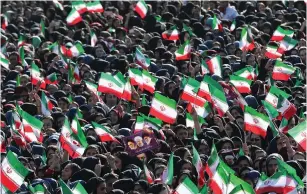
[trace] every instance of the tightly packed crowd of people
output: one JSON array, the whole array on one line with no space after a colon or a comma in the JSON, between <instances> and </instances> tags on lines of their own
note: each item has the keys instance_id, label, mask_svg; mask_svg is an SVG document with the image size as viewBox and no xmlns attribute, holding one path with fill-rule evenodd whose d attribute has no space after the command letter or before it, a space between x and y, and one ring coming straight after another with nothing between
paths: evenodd
<instances>
[{"instance_id":1,"label":"tightly packed crowd of people","mask_svg":"<svg viewBox=\"0 0 307 194\"><path fill-rule=\"evenodd\" d=\"M1 8L1 165L1 193L87 194L202 194L305 193L306 179L306 1L158 1L66 1L54 0L50 1L1 1Z\"/></svg>"}]
</instances>

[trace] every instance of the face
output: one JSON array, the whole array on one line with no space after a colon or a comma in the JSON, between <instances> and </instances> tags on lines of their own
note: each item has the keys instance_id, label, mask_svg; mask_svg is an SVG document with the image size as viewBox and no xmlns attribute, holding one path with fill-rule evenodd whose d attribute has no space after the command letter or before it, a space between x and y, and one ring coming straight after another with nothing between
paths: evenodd
<instances>
[{"instance_id":1,"label":"face","mask_svg":"<svg viewBox=\"0 0 307 194\"><path fill-rule=\"evenodd\" d=\"M201 144L198 150L199 154L203 154L208 155L210 151L208 146L204 144Z\"/></svg>"},{"instance_id":2,"label":"face","mask_svg":"<svg viewBox=\"0 0 307 194\"><path fill-rule=\"evenodd\" d=\"M267 154L263 151L258 151L257 153L256 151L255 159L261 158L265 156Z\"/></svg>"},{"instance_id":3,"label":"face","mask_svg":"<svg viewBox=\"0 0 307 194\"><path fill-rule=\"evenodd\" d=\"M182 65L181 66L181 73L186 74L187 76L188 72L188 64L184 64Z\"/></svg>"},{"instance_id":4,"label":"face","mask_svg":"<svg viewBox=\"0 0 307 194\"><path fill-rule=\"evenodd\" d=\"M122 164L121 160L117 157L115 157L115 165L117 169L121 170L122 166Z\"/></svg>"},{"instance_id":5,"label":"face","mask_svg":"<svg viewBox=\"0 0 307 194\"><path fill-rule=\"evenodd\" d=\"M88 137L89 136L93 136L91 137L97 138L97 135L94 129L89 129L86 135Z\"/></svg>"},{"instance_id":6,"label":"face","mask_svg":"<svg viewBox=\"0 0 307 194\"><path fill-rule=\"evenodd\" d=\"M139 185L135 185L134 190L135 191L141 194L145 194L146 193L144 189L138 184Z\"/></svg>"},{"instance_id":7,"label":"face","mask_svg":"<svg viewBox=\"0 0 307 194\"><path fill-rule=\"evenodd\" d=\"M241 169L245 167L249 167L249 164L247 160L241 160L238 165L239 169Z\"/></svg>"},{"instance_id":8,"label":"face","mask_svg":"<svg viewBox=\"0 0 307 194\"><path fill-rule=\"evenodd\" d=\"M250 143L253 145L257 145L255 146L261 147L261 140L260 136L253 134L250 136Z\"/></svg>"},{"instance_id":9,"label":"face","mask_svg":"<svg viewBox=\"0 0 307 194\"><path fill-rule=\"evenodd\" d=\"M29 81L27 77L21 77L20 80L20 84L25 87L26 85Z\"/></svg>"},{"instance_id":10,"label":"face","mask_svg":"<svg viewBox=\"0 0 307 194\"><path fill-rule=\"evenodd\" d=\"M250 56L247 60L247 64L251 66L254 66L255 62L255 57L254 56Z\"/></svg>"},{"instance_id":11,"label":"face","mask_svg":"<svg viewBox=\"0 0 307 194\"><path fill-rule=\"evenodd\" d=\"M192 171L192 167L191 164L187 163L186 163L182 166L181 171L186 170L190 171L191 172Z\"/></svg>"},{"instance_id":12,"label":"face","mask_svg":"<svg viewBox=\"0 0 307 194\"><path fill-rule=\"evenodd\" d=\"M269 176L273 175L276 171L278 167L278 164L276 159L271 159L268 163L267 169L268 171L268 176Z\"/></svg>"},{"instance_id":13,"label":"face","mask_svg":"<svg viewBox=\"0 0 307 194\"><path fill-rule=\"evenodd\" d=\"M303 50L299 51L299 55L303 62L306 62L306 49L301 49Z\"/></svg>"},{"instance_id":14,"label":"face","mask_svg":"<svg viewBox=\"0 0 307 194\"><path fill-rule=\"evenodd\" d=\"M106 103L110 108L116 105L117 103L117 97L114 95L110 94L106 94Z\"/></svg>"},{"instance_id":15,"label":"face","mask_svg":"<svg viewBox=\"0 0 307 194\"><path fill-rule=\"evenodd\" d=\"M45 129L52 128L53 124L52 120L50 119L43 119L43 128Z\"/></svg>"},{"instance_id":16,"label":"face","mask_svg":"<svg viewBox=\"0 0 307 194\"><path fill-rule=\"evenodd\" d=\"M259 3L258 6L259 13L260 12L264 12L265 8L265 5L263 3Z\"/></svg>"},{"instance_id":17,"label":"face","mask_svg":"<svg viewBox=\"0 0 307 194\"><path fill-rule=\"evenodd\" d=\"M67 164L63 170L61 176L61 177L64 181L69 179L71 177L72 173L71 165L69 164Z\"/></svg>"},{"instance_id":18,"label":"face","mask_svg":"<svg viewBox=\"0 0 307 194\"><path fill-rule=\"evenodd\" d=\"M70 85L66 84L63 88L63 91L66 93L70 93L72 89Z\"/></svg>"},{"instance_id":19,"label":"face","mask_svg":"<svg viewBox=\"0 0 307 194\"><path fill-rule=\"evenodd\" d=\"M231 136L233 132L233 128L228 124L226 124L225 129L226 132L229 137L231 137Z\"/></svg>"},{"instance_id":20,"label":"face","mask_svg":"<svg viewBox=\"0 0 307 194\"><path fill-rule=\"evenodd\" d=\"M68 108L68 104L65 102L61 100L60 100L58 104L61 109L63 110L67 110Z\"/></svg>"},{"instance_id":21,"label":"face","mask_svg":"<svg viewBox=\"0 0 307 194\"><path fill-rule=\"evenodd\" d=\"M222 149L227 150L232 150L232 146L230 142L227 142L223 144Z\"/></svg>"},{"instance_id":22,"label":"face","mask_svg":"<svg viewBox=\"0 0 307 194\"><path fill-rule=\"evenodd\" d=\"M112 186L113 184L117 179L116 178L113 178L106 180L106 189L107 193L110 193L113 188Z\"/></svg>"},{"instance_id":23,"label":"face","mask_svg":"<svg viewBox=\"0 0 307 194\"><path fill-rule=\"evenodd\" d=\"M162 174L164 169L162 168L160 168L156 170L155 173L155 177L161 177Z\"/></svg>"},{"instance_id":24,"label":"face","mask_svg":"<svg viewBox=\"0 0 307 194\"><path fill-rule=\"evenodd\" d=\"M118 116L116 112L112 111L110 113L110 117L112 125L116 124L118 121Z\"/></svg>"},{"instance_id":25,"label":"face","mask_svg":"<svg viewBox=\"0 0 307 194\"><path fill-rule=\"evenodd\" d=\"M61 117L57 119L57 123L56 123L58 128L60 128L64 125L65 117Z\"/></svg>"},{"instance_id":26,"label":"face","mask_svg":"<svg viewBox=\"0 0 307 194\"><path fill-rule=\"evenodd\" d=\"M172 94L176 86L174 86L176 85L172 83L170 84L169 85L168 90L170 94Z\"/></svg>"},{"instance_id":27,"label":"face","mask_svg":"<svg viewBox=\"0 0 307 194\"><path fill-rule=\"evenodd\" d=\"M90 148L92 149L88 149L85 155L86 157L93 156L97 154L98 154L98 150L94 148Z\"/></svg>"},{"instance_id":28,"label":"face","mask_svg":"<svg viewBox=\"0 0 307 194\"><path fill-rule=\"evenodd\" d=\"M177 134L176 134L178 138L178 139L182 140L188 138L188 131L183 128L183 129L178 130Z\"/></svg>"},{"instance_id":29,"label":"face","mask_svg":"<svg viewBox=\"0 0 307 194\"><path fill-rule=\"evenodd\" d=\"M130 141L127 143L129 147L131 150L135 150L136 148L135 143L131 141Z\"/></svg>"},{"instance_id":30,"label":"face","mask_svg":"<svg viewBox=\"0 0 307 194\"><path fill-rule=\"evenodd\" d=\"M237 119L236 120L238 125L243 129L244 129L244 119L243 118L239 118Z\"/></svg>"},{"instance_id":31,"label":"face","mask_svg":"<svg viewBox=\"0 0 307 194\"><path fill-rule=\"evenodd\" d=\"M96 193L99 194L106 194L107 193L106 188L106 184L107 183L103 182L99 184L96 190Z\"/></svg>"}]
</instances>

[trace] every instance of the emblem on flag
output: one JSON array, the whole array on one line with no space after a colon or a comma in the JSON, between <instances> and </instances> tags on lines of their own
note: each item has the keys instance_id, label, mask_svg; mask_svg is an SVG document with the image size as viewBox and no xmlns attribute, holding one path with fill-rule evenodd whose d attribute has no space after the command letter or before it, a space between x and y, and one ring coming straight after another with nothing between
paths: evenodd
<instances>
[{"instance_id":1,"label":"emblem on flag","mask_svg":"<svg viewBox=\"0 0 307 194\"><path fill-rule=\"evenodd\" d=\"M160 106L160 110L163 111L165 111L166 108L164 106Z\"/></svg>"}]
</instances>

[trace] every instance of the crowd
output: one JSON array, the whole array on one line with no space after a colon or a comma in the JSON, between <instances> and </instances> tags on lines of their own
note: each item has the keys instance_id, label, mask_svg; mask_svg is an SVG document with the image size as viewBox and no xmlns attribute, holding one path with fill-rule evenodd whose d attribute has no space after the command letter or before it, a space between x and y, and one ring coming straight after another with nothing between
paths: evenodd
<instances>
[{"instance_id":1,"label":"crowd","mask_svg":"<svg viewBox=\"0 0 307 194\"><path fill-rule=\"evenodd\" d=\"M112 1L1 1L1 179L1 193L22 193L67 194L71 193L106 194L138 194L257 193L305 193L306 171L306 3L301 1Z\"/></svg>"}]
</instances>

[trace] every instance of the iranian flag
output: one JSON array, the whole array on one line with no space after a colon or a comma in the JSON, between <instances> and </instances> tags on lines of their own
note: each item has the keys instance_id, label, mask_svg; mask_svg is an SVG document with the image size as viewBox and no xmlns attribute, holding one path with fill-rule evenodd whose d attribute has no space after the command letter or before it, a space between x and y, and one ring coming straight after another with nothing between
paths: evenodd
<instances>
[{"instance_id":1,"label":"iranian flag","mask_svg":"<svg viewBox=\"0 0 307 194\"><path fill-rule=\"evenodd\" d=\"M282 54L284 54L286 50L287 51L288 51L292 49L297 45L298 41L288 36L284 36L283 40L280 43L279 47L277 51L278 52Z\"/></svg>"},{"instance_id":2,"label":"iranian flag","mask_svg":"<svg viewBox=\"0 0 307 194\"><path fill-rule=\"evenodd\" d=\"M47 47L52 53L59 54L59 47L58 42L55 42L53 43Z\"/></svg>"},{"instance_id":3,"label":"iranian flag","mask_svg":"<svg viewBox=\"0 0 307 194\"><path fill-rule=\"evenodd\" d=\"M206 64L208 65L208 67L211 74L219 75L217 76L222 77L222 63L220 55L218 55L214 57L207 61L206 60Z\"/></svg>"},{"instance_id":4,"label":"iranian flag","mask_svg":"<svg viewBox=\"0 0 307 194\"><path fill-rule=\"evenodd\" d=\"M297 110L294 104L293 104L286 99L288 98L284 98L284 97L280 95L278 99L278 103L277 108L278 110L284 118L288 120L293 116L296 114Z\"/></svg>"},{"instance_id":5,"label":"iranian flag","mask_svg":"<svg viewBox=\"0 0 307 194\"><path fill-rule=\"evenodd\" d=\"M76 186L72 189L72 193L75 194L87 194L87 191L86 190L80 182L78 182Z\"/></svg>"},{"instance_id":6,"label":"iranian flag","mask_svg":"<svg viewBox=\"0 0 307 194\"><path fill-rule=\"evenodd\" d=\"M252 81L249 80L238 76L232 75L230 75L230 83L232 83L240 93L245 93L249 94L251 92L251 88L250 88Z\"/></svg>"},{"instance_id":7,"label":"iranian flag","mask_svg":"<svg viewBox=\"0 0 307 194\"><path fill-rule=\"evenodd\" d=\"M135 133L142 131L145 128L143 127L147 127L157 131L161 129L162 121L158 119L151 117L146 116L142 114L139 116L137 116L137 117L134 129L135 129L134 132Z\"/></svg>"},{"instance_id":8,"label":"iranian flag","mask_svg":"<svg viewBox=\"0 0 307 194\"><path fill-rule=\"evenodd\" d=\"M76 114L73 119L71 123L71 129L74 134L77 135L79 140L82 139L80 140L85 140L86 143L86 139L86 138L84 134L80 124L78 120L78 115ZM80 141L82 143L87 144L85 143Z\"/></svg>"},{"instance_id":9,"label":"iranian flag","mask_svg":"<svg viewBox=\"0 0 307 194\"><path fill-rule=\"evenodd\" d=\"M181 99L186 101L190 102L199 106L204 106L204 104L206 101L206 100L198 96L196 92L194 91L196 90L200 87L200 83L196 80L190 77L187 82L184 88L183 92L181 96Z\"/></svg>"},{"instance_id":10,"label":"iranian flag","mask_svg":"<svg viewBox=\"0 0 307 194\"><path fill-rule=\"evenodd\" d=\"M104 126L99 124L95 122L92 122L92 124L96 133L99 137L102 143L103 142L107 142L112 141L117 142L119 143L117 139L112 135L110 130Z\"/></svg>"},{"instance_id":11,"label":"iranian flag","mask_svg":"<svg viewBox=\"0 0 307 194\"><path fill-rule=\"evenodd\" d=\"M197 186L191 181L189 177L186 177L177 187L174 192L174 194L195 194L199 193Z\"/></svg>"},{"instance_id":12,"label":"iranian flag","mask_svg":"<svg viewBox=\"0 0 307 194\"><path fill-rule=\"evenodd\" d=\"M31 75L31 81L33 85L37 85L40 80L41 82L40 88L44 88L42 89L46 88L46 84L44 80L45 79L41 77L41 75L39 67L33 62L32 62L30 71Z\"/></svg>"},{"instance_id":13,"label":"iranian flag","mask_svg":"<svg viewBox=\"0 0 307 194\"><path fill-rule=\"evenodd\" d=\"M204 186L205 182L204 171L205 173L205 166L203 165L200 157L199 154L193 145L192 143L193 156L192 161L192 162L196 169L198 174L198 187L200 188Z\"/></svg>"},{"instance_id":14,"label":"iranian flag","mask_svg":"<svg viewBox=\"0 0 307 194\"><path fill-rule=\"evenodd\" d=\"M212 23L212 27L211 25L213 31L214 30L218 30L222 32L223 31L223 27L221 23L218 18L217 18L215 14L214 13L214 17Z\"/></svg>"},{"instance_id":15,"label":"iranian flag","mask_svg":"<svg viewBox=\"0 0 307 194\"><path fill-rule=\"evenodd\" d=\"M91 45L93 48L96 44L98 40L96 35L92 29L90 32L91 41ZM99 3L98 1L97 3Z\"/></svg>"},{"instance_id":16,"label":"iranian flag","mask_svg":"<svg viewBox=\"0 0 307 194\"><path fill-rule=\"evenodd\" d=\"M295 68L284 63L278 60L277 60L273 69L272 78L275 80L288 81L291 75L295 72Z\"/></svg>"},{"instance_id":17,"label":"iranian flag","mask_svg":"<svg viewBox=\"0 0 307 194\"><path fill-rule=\"evenodd\" d=\"M147 182L149 183L147 184L153 184L154 182L154 181L150 173L150 172L147 167L146 163L144 161L143 166L144 174L145 174Z\"/></svg>"},{"instance_id":18,"label":"iranian flag","mask_svg":"<svg viewBox=\"0 0 307 194\"><path fill-rule=\"evenodd\" d=\"M62 11L64 10L63 5L57 0L53 0L54 5Z\"/></svg>"},{"instance_id":19,"label":"iranian flag","mask_svg":"<svg viewBox=\"0 0 307 194\"><path fill-rule=\"evenodd\" d=\"M305 153L307 149L306 141L307 139L306 136L307 138L306 132L306 120L304 121L288 131L288 133L300 146Z\"/></svg>"},{"instance_id":20,"label":"iranian flag","mask_svg":"<svg viewBox=\"0 0 307 194\"><path fill-rule=\"evenodd\" d=\"M211 151L210 157L208 159L206 167L206 171L210 178L215 174L217 167L221 160L220 159L217 152L215 145L213 145Z\"/></svg>"},{"instance_id":21,"label":"iranian flag","mask_svg":"<svg viewBox=\"0 0 307 194\"><path fill-rule=\"evenodd\" d=\"M71 11L68 15L66 19L67 24L70 26L76 25L78 23L82 21L82 18L79 12L74 8L73 7Z\"/></svg>"},{"instance_id":22,"label":"iranian flag","mask_svg":"<svg viewBox=\"0 0 307 194\"><path fill-rule=\"evenodd\" d=\"M245 78L250 80L254 80L256 76L254 72L254 68L250 66L247 67L242 69L234 73L234 75L238 75L237 76Z\"/></svg>"},{"instance_id":23,"label":"iranian flag","mask_svg":"<svg viewBox=\"0 0 307 194\"><path fill-rule=\"evenodd\" d=\"M236 26L236 20L234 19L230 27L230 31L233 32L231 31L235 30Z\"/></svg>"},{"instance_id":24,"label":"iranian flag","mask_svg":"<svg viewBox=\"0 0 307 194\"><path fill-rule=\"evenodd\" d=\"M281 41L283 40L285 36L287 36L291 38L293 37L294 33L294 31L290 30L283 29L281 26L278 26L278 27L274 32L271 38L271 41Z\"/></svg>"},{"instance_id":25,"label":"iranian flag","mask_svg":"<svg viewBox=\"0 0 307 194\"><path fill-rule=\"evenodd\" d=\"M279 58L283 55L277 51L278 47L277 46L267 45L265 55L267 58L274 59L275 59Z\"/></svg>"},{"instance_id":26,"label":"iranian flag","mask_svg":"<svg viewBox=\"0 0 307 194\"><path fill-rule=\"evenodd\" d=\"M155 85L158 80L159 79L151 75L150 74L149 72L143 69L142 75L143 79L143 89L153 94L155 90Z\"/></svg>"},{"instance_id":27,"label":"iranian flag","mask_svg":"<svg viewBox=\"0 0 307 194\"><path fill-rule=\"evenodd\" d=\"M137 47L136 49L135 58L135 62L139 65L144 69L148 69L150 65L150 59L145 56L142 52L140 48Z\"/></svg>"},{"instance_id":28,"label":"iranian flag","mask_svg":"<svg viewBox=\"0 0 307 194\"><path fill-rule=\"evenodd\" d=\"M1 21L1 27L3 30L7 30L6 29L8 25L8 16L7 18L6 14L1 14L2 17L3 15L3 21Z\"/></svg>"},{"instance_id":29,"label":"iranian flag","mask_svg":"<svg viewBox=\"0 0 307 194\"><path fill-rule=\"evenodd\" d=\"M155 93L151 105L150 112L149 114L167 123L173 124L174 123L175 123L177 117L177 113L176 106L177 106L176 101L168 98L158 93Z\"/></svg>"},{"instance_id":30,"label":"iranian flag","mask_svg":"<svg viewBox=\"0 0 307 194\"><path fill-rule=\"evenodd\" d=\"M144 118L141 116L137 116L134 128L134 133L136 133L142 131L144 128Z\"/></svg>"},{"instance_id":31,"label":"iranian flag","mask_svg":"<svg viewBox=\"0 0 307 194\"><path fill-rule=\"evenodd\" d=\"M0 58L1 66L9 70L9 60L7 59L6 58L1 52L0 54Z\"/></svg>"},{"instance_id":32,"label":"iranian flag","mask_svg":"<svg viewBox=\"0 0 307 194\"><path fill-rule=\"evenodd\" d=\"M191 52L191 48L190 41L188 40L186 41L185 42L185 43L178 48L178 51L177 49L175 53L176 59L177 61L182 60L186 60L190 58Z\"/></svg>"},{"instance_id":33,"label":"iranian flag","mask_svg":"<svg viewBox=\"0 0 307 194\"><path fill-rule=\"evenodd\" d=\"M243 183L241 183L237 185L233 188L229 194L253 194L255 193L253 187L252 189L251 185L245 182Z\"/></svg>"},{"instance_id":34,"label":"iranian flag","mask_svg":"<svg viewBox=\"0 0 307 194\"><path fill-rule=\"evenodd\" d=\"M6 156L3 160L1 164L1 170L0 174L1 178L1 185L5 187L8 190L12 192L16 192L21 186L24 182L25 177L29 174L29 170L20 162L13 152L9 151L8 151Z\"/></svg>"},{"instance_id":35,"label":"iranian flag","mask_svg":"<svg viewBox=\"0 0 307 194\"><path fill-rule=\"evenodd\" d=\"M192 114L186 113L186 126L188 127L195 128L195 124L193 119L191 115ZM202 117L198 116L198 120L200 125L203 125L201 124L205 123L205 121Z\"/></svg>"},{"instance_id":36,"label":"iranian flag","mask_svg":"<svg viewBox=\"0 0 307 194\"><path fill-rule=\"evenodd\" d=\"M276 108L278 104L278 99L279 95L283 96L284 98L288 98L290 95L285 92L274 86L272 86L271 85L270 90L265 99L265 101L269 102L272 106Z\"/></svg>"},{"instance_id":37,"label":"iranian flag","mask_svg":"<svg viewBox=\"0 0 307 194\"><path fill-rule=\"evenodd\" d=\"M162 183L168 185L172 185L174 172L174 155L172 152L169 158L167 167L165 168L161 176Z\"/></svg>"},{"instance_id":38,"label":"iranian flag","mask_svg":"<svg viewBox=\"0 0 307 194\"><path fill-rule=\"evenodd\" d=\"M143 78L142 71L141 71L138 69L134 68L130 68L128 71L129 77L130 77L131 85L135 86L136 85L142 90L143 90L143 86L144 82Z\"/></svg>"},{"instance_id":39,"label":"iranian flag","mask_svg":"<svg viewBox=\"0 0 307 194\"><path fill-rule=\"evenodd\" d=\"M103 73L102 71L99 81L98 91L104 93L108 93L113 94L119 98L121 98L121 97L123 93L123 88L121 84L111 75L107 73Z\"/></svg>"},{"instance_id":40,"label":"iranian flag","mask_svg":"<svg viewBox=\"0 0 307 194\"><path fill-rule=\"evenodd\" d=\"M17 42L18 47L20 47L26 44L26 37L22 34L20 34L18 40L18 44Z\"/></svg>"},{"instance_id":41,"label":"iranian flag","mask_svg":"<svg viewBox=\"0 0 307 194\"><path fill-rule=\"evenodd\" d=\"M278 131L282 132L283 133L287 133L289 129L288 126L288 120L284 118L283 117L279 126Z\"/></svg>"},{"instance_id":42,"label":"iranian flag","mask_svg":"<svg viewBox=\"0 0 307 194\"><path fill-rule=\"evenodd\" d=\"M200 85L197 95L205 99L210 102L212 102L210 90L210 87L215 87L220 90L223 91L223 89L221 85L213 79L212 80L211 76L205 75Z\"/></svg>"},{"instance_id":43,"label":"iranian flag","mask_svg":"<svg viewBox=\"0 0 307 194\"><path fill-rule=\"evenodd\" d=\"M302 180L297 174L296 170L291 166L285 162L279 159L277 159L278 167L278 171L281 171L286 173L290 176L293 177L294 180L298 183L298 187L303 188L304 188L304 184Z\"/></svg>"},{"instance_id":44,"label":"iranian flag","mask_svg":"<svg viewBox=\"0 0 307 194\"><path fill-rule=\"evenodd\" d=\"M41 19L40 24L40 33L44 38L45 36L45 24L43 19Z\"/></svg>"},{"instance_id":45,"label":"iranian flag","mask_svg":"<svg viewBox=\"0 0 307 194\"><path fill-rule=\"evenodd\" d=\"M68 119L65 119L64 124L61 131L60 138L60 142L63 149L67 151L70 156L70 157L75 158L80 157L83 155L84 151L88 144L87 143L86 139L79 138L78 134L83 133L83 131L78 131L78 133L76 135L72 130L70 125Z\"/></svg>"},{"instance_id":46,"label":"iranian flag","mask_svg":"<svg viewBox=\"0 0 307 194\"><path fill-rule=\"evenodd\" d=\"M80 82L81 80L79 69L77 65L75 65L74 68L73 76L75 79L76 80L78 81L76 82Z\"/></svg>"},{"instance_id":47,"label":"iranian flag","mask_svg":"<svg viewBox=\"0 0 307 194\"><path fill-rule=\"evenodd\" d=\"M26 62L25 57L24 46L21 46L19 50L20 59L23 67L28 67L28 63Z\"/></svg>"},{"instance_id":48,"label":"iranian flag","mask_svg":"<svg viewBox=\"0 0 307 194\"><path fill-rule=\"evenodd\" d=\"M254 40L253 40L251 31L249 27L246 27L242 29L240 41L239 48L243 51L250 51L254 49L255 47Z\"/></svg>"},{"instance_id":49,"label":"iranian flag","mask_svg":"<svg viewBox=\"0 0 307 194\"><path fill-rule=\"evenodd\" d=\"M134 101L132 98L132 87L134 86L131 86L130 79L131 78L127 78L127 81L125 82L124 89L123 93L121 98L124 99L128 100L129 101Z\"/></svg>"},{"instance_id":50,"label":"iranian flag","mask_svg":"<svg viewBox=\"0 0 307 194\"><path fill-rule=\"evenodd\" d=\"M33 194L43 194L47 192L45 188L42 184L38 184L33 187L32 185L28 185L30 186L28 187L30 192Z\"/></svg>"},{"instance_id":51,"label":"iranian flag","mask_svg":"<svg viewBox=\"0 0 307 194\"><path fill-rule=\"evenodd\" d=\"M98 87L99 86L95 84L87 81L84 81L86 86L96 97L96 98L100 100L99 94L97 89Z\"/></svg>"},{"instance_id":52,"label":"iranian flag","mask_svg":"<svg viewBox=\"0 0 307 194\"><path fill-rule=\"evenodd\" d=\"M134 9L142 19L145 18L146 15L148 11L148 7L144 0L139 0Z\"/></svg>"},{"instance_id":53,"label":"iranian flag","mask_svg":"<svg viewBox=\"0 0 307 194\"><path fill-rule=\"evenodd\" d=\"M60 178L58 182L59 182L59 184L61 192L61 193L65 194L63 193L68 194L74 194L74 193L66 183Z\"/></svg>"},{"instance_id":54,"label":"iranian flag","mask_svg":"<svg viewBox=\"0 0 307 194\"><path fill-rule=\"evenodd\" d=\"M104 10L100 2L99 1L95 1L93 2L89 2L86 4L87 10L88 12L93 13L100 13L104 12Z\"/></svg>"},{"instance_id":55,"label":"iranian flag","mask_svg":"<svg viewBox=\"0 0 307 194\"><path fill-rule=\"evenodd\" d=\"M210 88L212 101L213 105L217 110L218 114L222 117L228 111L229 107L227 103L226 97L224 92L214 87L212 87Z\"/></svg>"},{"instance_id":56,"label":"iranian flag","mask_svg":"<svg viewBox=\"0 0 307 194\"><path fill-rule=\"evenodd\" d=\"M166 40L170 40L174 41L179 40L179 31L178 31L176 26L171 27L169 30L168 30L162 33L162 38Z\"/></svg>"},{"instance_id":57,"label":"iranian flag","mask_svg":"<svg viewBox=\"0 0 307 194\"><path fill-rule=\"evenodd\" d=\"M210 73L209 68L205 61L206 60L201 59L201 68L202 72L201 70L202 74L202 75L209 74Z\"/></svg>"},{"instance_id":58,"label":"iranian flag","mask_svg":"<svg viewBox=\"0 0 307 194\"><path fill-rule=\"evenodd\" d=\"M79 0L77 1L72 1L72 7L76 10L77 10L79 14L82 14L87 11L87 7L85 3L86 2L81 1L83 0Z\"/></svg>"},{"instance_id":59,"label":"iranian flag","mask_svg":"<svg viewBox=\"0 0 307 194\"><path fill-rule=\"evenodd\" d=\"M45 78L45 83L48 84L57 84L58 82L57 77L55 72L51 74L46 77Z\"/></svg>"},{"instance_id":60,"label":"iranian flag","mask_svg":"<svg viewBox=\"0 0 307 194\"><path fill-rule=\"evenodd\" d=\"M209 186L214 193L215 194L222 194L227 193L227 182L228 176L223 167L222 163L219 163L217 166L216 170L212 177L210 177Z\"/></svg>"},{"instance_id":61,"label":"iranian flag","mask_svg":"<svg viewBox=\"0 0 307 194\"><path fill-rule=\"evenodd\" d=\"M85 52L81 43L77 42L75 45L70 48L69 49L64 46L61 46L60 48L61 54L62 54L66 57L72 58L73 57L77 57Z\"/></svg>"},{"instance_id":62,"label":"iranian flag","mask_svg":"<svg viewBox=\"0 0 307 194\"><path fill-rule=\"evenodd\" d=\"M43 140L43 135L41 131L41 130L43 127L43 122L34 117L28 113L20 109L20 113L19 113L22 119L23 129L23 130L19 132L24 136L27 142L42 142Z\"/></svg>"},{"instance_id":63,"label":"iranian flag","mask_svg":"<svg viewBox=\"0 0 307 194\"><path fill-rule=\"evenodd\" d=\"M245 130L250 131L255 134L258 135L262 136L264 138L266 137L267 129L270 123L268 117L258 112L254 109L246 105L244 114Z\"/></svg>"},{"instance_id":64,"label":"iranian flag","mask_svg":"<svg viewBox=\"0 0 307 194\"><path fill-rule=\"evenodd\" d=\"M264 108L270 119L271 120L272 120L277 117L279 116L279 114L276 108L271 105L271 104L266 101L262 100L262 103Z\"/></svg>"},{"instance_id":65,"label":"iranian flag","mask_svg":"<svg viewBox=\"0 0 307 194\"><path fill-rule=\"evenodd\" d=\"M262 176L259 179L255 188L256 194L268 193L272 192L277 193L288 193L294 190L297 186L297 182L291 177L287 175L287 173L279 171L278 171L270 177Z\"/></svg>"},{"instance_id":66,"label":"iranian flag","mask_svg":"<svg viewBox=\"0 0 307 194\"><path fill-rule=\"evenodd\" d=\"M212 113L211 107L208 101L207 100L203 106L199 106L195 104L189 103L187 107L188 112L191 113L192 111L192 107L194 107L197 114L199 116L202 118L206 118L209 114L211 111Z\"/></svg>"},{"instance_id":67,"label":"iranian flag","mask_svg":"<svg viewBox=\"0 0 307 194\"><path fill-rule=\"evenodd\" d=\"M52 110L54 106L53 105L49 99L44 92L42 92L41 97L41 110L43 115L46 116L50 116L51 114L51 110Z\"/></svg>"}]
</instances>

